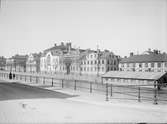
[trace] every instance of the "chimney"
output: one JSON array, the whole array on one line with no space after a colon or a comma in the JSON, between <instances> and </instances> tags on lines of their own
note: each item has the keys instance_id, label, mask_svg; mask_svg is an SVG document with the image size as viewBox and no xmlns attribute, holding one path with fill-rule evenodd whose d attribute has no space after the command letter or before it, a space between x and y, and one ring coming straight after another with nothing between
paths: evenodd
<instances>
[{"instance_id":1,"label":"chimney","mask_svg":"<svg viewBox=\"0 0 167 124\"><path fill-rule=\"evenodd\" d=\"M130 54L130 57L134 55L132 51Z\"/></svg>"},{"instance_id":2,"label":"chimney","mask_svg":"<svg viewBox=\"0 0 167 124\"><path fill-rule=\"evenodd\" d=\"M154 50L154 54L158 54L158 50Z\"/></svg>"},{"instance_id":3,"label":"chimney","mask_svg":"<svg viewBox=\"0 0 167 124\"><path fill-rule=\"evenodd\" d=\"M56 47L57 45L55 42L54 46Z\"/></svg>"}]
</instances>

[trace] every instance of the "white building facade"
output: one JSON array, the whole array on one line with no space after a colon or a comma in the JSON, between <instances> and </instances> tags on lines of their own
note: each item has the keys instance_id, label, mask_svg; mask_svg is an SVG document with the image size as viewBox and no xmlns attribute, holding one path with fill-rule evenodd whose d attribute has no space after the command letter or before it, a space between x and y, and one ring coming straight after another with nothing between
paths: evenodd
<instances>
[{"instance_id":1,"label":"white building facade","mask_svg":"<svg viewBox=\"0 0 167 124\"><path fill-rule=\"evenodd\" d=\"M167 72L167 55L164 53L162 54L158 52L153 51L155 52L148 52L148 54L135 55L131 54L130 57L126 58L124 58L120 61L119 68L120 71L134 71L151 72Z\"/></svg>"},{"instance_id":2,"label":"white building facade","mask_svg":"<svg viewBox=\"0 0 167 124\"><path fill-rule=\"evenodd\" d=\"M43 53L40 59L40 69L41 73L49 73L53 74L59 72L60 70L60 65L59 67L60 61L60 53L57 51L52 52L54 51L52 51L50 51L46 53Z\"/></svg>"}]
</instances>

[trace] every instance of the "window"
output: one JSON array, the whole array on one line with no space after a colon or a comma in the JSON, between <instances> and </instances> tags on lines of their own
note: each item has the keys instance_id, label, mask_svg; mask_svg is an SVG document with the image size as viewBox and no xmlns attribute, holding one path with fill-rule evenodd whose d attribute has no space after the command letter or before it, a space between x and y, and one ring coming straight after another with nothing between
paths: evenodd
<instances>
[{"instance_id":1,"label":"window","mask_svg":"<svg viewBox=\"0 0 167 124\"><path fill-rule=\"evenodd\" d=\"M167 62L165 62L165 67L167 67Z\"/></svg>"},{"instance_id":2,"label":"window","mask_svg":"<svg viewBox=\"0 0 167 124\"><path fill-rule=\"evenodd\" d=\"M145 67L148 67L148 63L145 63Z\"/></svg>"},{"instance_id":3,"label":"window","mask_svg":"<svg viewBox=\"0 0 167 124\"><path fill-rule=\"evenodd\" d=\"M87 64L89 64L89 61L87 61Z\"/></svg>"},{"instance_id":4,"label":"window","mask_svg":"<svg viewBox=\"0 0 167 124\"><path fill-rule=\"evenodd\" d=\"M151 63L151 67L154 67L154 63Z\"/></svg>"},{"instance_id":5,"label":"window","mask_svg":"<svg viewBox=\"0 0 167 124\"><path fill-rule=\"evenodd\" d=\"M104 60L102 60L102 64L104 64Z\"/></svg>"},{"instance_id":6,"label":"window","mask_svg":"<svg viewBox=\"0 0 167 124\"><path fill-rule=\"evenodd\" d=\"M93 61L91 61L91 64L93 64Z\"/></svg>"},{"instance_id":7,"label":"window","mask_svg":"<svg viewBox=\"0 0 167 124\"><path fill-rule=\"evenodd\" d=\"M161 63L158 63L158 67L160 68L161 67Z\"/></svg>"},{"instance_id":8,"label":"window","mask_svg":"<svg viewBox=\"0 0 167 124\"><path fill-rule=\"evenodd\" d=\"M107 64L109 64L109 60L107 60Z\"/></svg>"},{"instance_id":9,"label":"window","mask_svg":"<svg viewBox=\"0 0 167 124\"><path fill-rule=\"evenodd\" d=\"M116 60L114 60L114 65L116 65Z\"/></svg>"},{"instance_id":10,"label":"window","mask_svg":"<svg viewBox=\"0 0 167 124\"><path fill-rule=\"evenodd\" d=\"M94 55L91 55L91 59L93 56Z\"/></svg>"},{"instance_id":11,"label":"window","mask_svg":"<svg viewBox=\"0 0 167 124\"><path fill-rule=\"evenodd\" d=\"M87 67L87 71L89 71L89 67Z\"/></svg>"},{"instance_id":12,"label":"window","mask_svg":"<svg viewBox=\"0 0 167 124\"><path fill-rule=\"evenodd\" d=\"M140 64L139 62L139 68L143 67L142 66L141 62Z\"/></svg>"},{"instance_id":13,"label":"window","mask_svg":"<svg viewBox=\"0 0 167 124\"><path fill-rule=\"evenodd\" d=\"M97 64L96 60L95 59L94 63Z\"/></svg>"},{"instance_id":14,"label":"window","mask_svg":"<svg viewBox=\"0 0 167 124\"><path fill-rule=\"evenodd\" d=\"M47 65L50 66L51 64L51 57L52 56L48 55L47 60Z\"/></svg>"}]
</instances>

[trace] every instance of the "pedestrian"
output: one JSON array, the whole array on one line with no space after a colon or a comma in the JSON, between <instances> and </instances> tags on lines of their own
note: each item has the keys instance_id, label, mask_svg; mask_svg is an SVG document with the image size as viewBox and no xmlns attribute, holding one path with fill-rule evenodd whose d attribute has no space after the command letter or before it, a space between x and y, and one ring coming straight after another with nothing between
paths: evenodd
<instances>
[{"instance_id":1,"label":"pedestrian","mask_svg":"<svg viewBox=\"0 0 167 124\"><path fill-rule=\"evenodd\" d=\"M15 79L15 74L13 72L13 79Z\"/></svg>"},{"instance_id":2,"label":"pedestrian","mask_svg":"<svg viewBox=\"0 0 167 124\"><path fill-rule=\"evenodd\" d=\"M12 73L10 71L9 76L10 81L12 78Z\"/></svg>"}]
</instances>

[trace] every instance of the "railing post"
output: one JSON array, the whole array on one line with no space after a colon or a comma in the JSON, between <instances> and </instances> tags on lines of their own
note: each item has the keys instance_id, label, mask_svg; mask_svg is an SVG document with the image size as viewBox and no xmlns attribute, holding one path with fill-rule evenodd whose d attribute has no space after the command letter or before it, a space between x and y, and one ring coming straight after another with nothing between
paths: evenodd
<instances>
[{"instance_id":1,"label":"railing post","mask_svg":"<svg viewBox=\"0 0 167 124\"><path fill-rule=\"evenodd\" d=\"M64 87L63 80L62 78L62 89Z\"/></svg>"},{"instance_id":2,"label":"railing post","mask_svg":"<svg viewBox=\"0 0 167 124\"><path fill-rule=\"evenodd\" d=\"M26 81L26 74L25 76L25 83Z\"/></svg>"},{"instance_id":3,"label":"railing post","mask_svg":"<svg viewBox=\"0 0 167 124\"><path fill-rule=\"evenodd\" d=\"M43 84L45 84L45 77L43 77Z\"/></svg>"},{"instance_id":4,"label":"railing post","mask_svg":"<svg viewBox=\"0 0 167 124\"><path fill-rule=\"evenodd\" d=\"M36 78L36 83L38 83L37 79L37 75Z\"/></svg>"},{"instance_id":5,"label":"railing post","mask_svg":"<svg viewBox=\"0 0 167 124\"><path fill-rule=\"evenodd\" d=\"M32 76L30 74L30 83L32 80Z\"/></svg>"},{"instance_id":6,"label":"railing post","mask_svg":"<svg viewBox=\"0 0 167 124\"><path fill-rule=\"evenodd\" d=\"M52 79L52 88L53 86L53 77Z\"/></svg>"},{"instance_id":7,"label":"railing post","mask_svg":"<svg viewBox=\"0 0 167 124\"><path fill-rule=\"evenodd\" d=\"M76 90L76 80L74 80L74 90Z\"/></svg>"},{"instance_id":8,"label":"railing post","mask_svg":"<svg viewBox=\"0 0 167 124\"><path fill-rule=\"evenodd\" d=\"M157 85L155 80L154 83L154 103L152 103L156 105L157 103L158 105L157 100Z\"/></svg>"},{"instance_id":9,"label":"railing post","mask_svg":"<svg viewBox=\"0 0 167 124\"><path fill-rule=\"evenodd\" d=\"M138 102L141 102L141 98L140 91L140 85L138 88Z\"/></svg>"},{"instance_id":10,"label":"railing post","mask_svg":"<svg viewBox=\"0 0 167 124\"><path fill-rule=\"evenodd\" d=\"M90 93L92 93L92 82L90 82Z\"/></svg>"},{"instance_id":11,"label":"railing post","mask_svg":"<svg viewBox=\"0 0 167 124\"><path fill-rule=\"evenodd\" d=\"M110 86L110 95L112 98L112 91L113 93L112 88L112 83Z\"/></svg>"},{"instance_id":12,"label":"railing post","mask_svg":"<svg viewBox=\"0 0 167 124\"><path fill-rule=\"evenodd\" d=\"M108 83L106 83L106 101L109 101L108 94Z\"/></svg>"}]
</instances>

